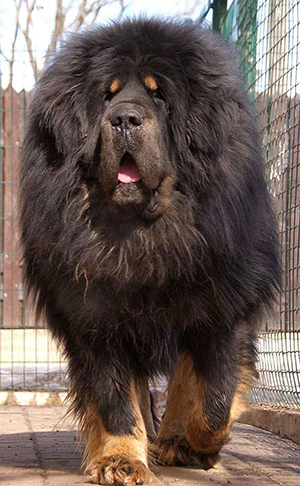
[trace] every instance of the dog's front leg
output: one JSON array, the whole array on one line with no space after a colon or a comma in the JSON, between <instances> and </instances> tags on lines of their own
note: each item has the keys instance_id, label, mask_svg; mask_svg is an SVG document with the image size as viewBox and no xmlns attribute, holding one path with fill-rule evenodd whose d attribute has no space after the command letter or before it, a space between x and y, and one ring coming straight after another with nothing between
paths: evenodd
<instances>
[{"instance_id":1,"label":"dog's front leg","mask_svg":"<svg viewBox=\"0 0 300 486\"><path fill-rule=\"evenodd\" d=\"M151 473L148 467L147 458L147 435L139 404L136 381L130 373L125 363L113 364L110 358L102 356L100 362L99 358L85 374L83 369L72 370L72 364L70 364L73 401L73 409L79 417L83 431L86 437L85 464L86 470L91 472L94 482L107 485L128 485L143 484L151 481Z\"/></svg>"}]
</instances>

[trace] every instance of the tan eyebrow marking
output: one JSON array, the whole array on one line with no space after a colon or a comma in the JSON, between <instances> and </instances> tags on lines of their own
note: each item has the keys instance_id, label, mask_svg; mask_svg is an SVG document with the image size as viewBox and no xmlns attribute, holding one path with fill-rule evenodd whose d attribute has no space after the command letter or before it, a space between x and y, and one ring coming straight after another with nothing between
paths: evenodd
<instances>
[{"instance_id":1,"label":"tan eyebrow marking","mask_svg":"<svg viewBox=\"0 0 300 486\"><path fill-rule=\"evenodd\" d=\"M156 91L158 89L158 85L156 80L150 75L148 77L147 75L144 79L145 86L152 91Z\"/></svg>"},{"instance_id":2,"label":"tan eyebrow marking","mask_svg":"<svg viewBox=\"0 0 300 486\"><path fill-rule=\"evenodd\" d=\"M115 93L116 93L119 88L121 83L120 84L120 80L119 78L115 78L112 82L110 86L109 91L114 94Z\"/></svg>"}]
</instances>

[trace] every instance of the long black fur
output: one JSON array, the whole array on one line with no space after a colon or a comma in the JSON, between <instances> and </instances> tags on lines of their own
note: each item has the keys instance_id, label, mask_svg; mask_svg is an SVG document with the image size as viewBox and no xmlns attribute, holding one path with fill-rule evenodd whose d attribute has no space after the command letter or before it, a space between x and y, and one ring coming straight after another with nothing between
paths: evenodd
<instances>
[{"instance_id":1,"label":"long black fur","mask_svg":"<svg viewBox=\"0 0 300 486\"><path fill-rule=\"evenodd\" d=\"M238 377L238 365L241 360L252 366L255 362L255 337L261 312L271 303L280 278L275 221L264 177L264 167L259 138L252 110L232 55L219 39L191 23L140 19L98 28L72 37L56 56L37 84L29 113L21 167L20 218L26 281L29 290L34 294L38 313L45 315L51 330L63 345L69 361L71 385L77 413L84 415L87 404L92 402L97 408L108 431L113 434L131 434L135 421L128 394L131 378L171 373L180 350L192 354L196 371L207 379L206 412L215 431L226 422ZM160 159L148 160L146 150L139 165L146 188L146 199L159 180L170 178L169 188L161 197L161 211L147 216L139 209L118 208L110 199L116 183L115 163L103 145L101 124L114 100L107 97L108 89L114 78L120 78L128 99L138 105L140 95L156 123ZM161 96L144 91L142 79L149 74L158 81Z\"/></svg>"}]
</instances>

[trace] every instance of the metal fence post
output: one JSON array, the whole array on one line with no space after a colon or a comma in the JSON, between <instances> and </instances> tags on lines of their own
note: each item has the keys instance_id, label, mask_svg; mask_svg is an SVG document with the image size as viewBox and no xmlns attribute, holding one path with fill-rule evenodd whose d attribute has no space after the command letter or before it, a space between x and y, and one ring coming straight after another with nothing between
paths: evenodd
<instances>
[{"instance_id":1,"label":"metal fence post","mask_svg":"<svg viewBox=\"0 0 300 486\"><path fill-rule=\"evenodd\" d=\"M213 12L213 30L217 32L221 32L221 29L222 21L225 17L227 12L227 0L214 0L212 4Z\"/></svg>"}]
</instances>

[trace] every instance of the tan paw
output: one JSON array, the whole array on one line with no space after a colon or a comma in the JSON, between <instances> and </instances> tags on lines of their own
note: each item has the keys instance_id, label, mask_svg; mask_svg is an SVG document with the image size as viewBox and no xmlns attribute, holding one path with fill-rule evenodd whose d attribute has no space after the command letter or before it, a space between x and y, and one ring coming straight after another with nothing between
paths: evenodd
<instances>
[{"instance_id":1,"label":"tan paw","mask_svg":"<svg viewBox=\"0 0 300 486\"><path fill-rule=\"evenodd\" d=\"M158 448L157 459L158 463L170 466L183 466L187 467L192 466L196 466L203 469L210 469L215 465L219 458L217 453L210 454L197 452L191 447L186 438L177 436L167 439L162 439L156 444Z\"/></svg>"},{"instance_id":2,"label":"tan paw","mask_svg":"<svg viewBox=\"0 0 300 486\"><path fill-rule=\"evenodd\" d=\"M109 485L126 486L140 485L148 483L151 481L152 475L148 467L141 461L133 457L127 457L116 455L107 457L103 457L97 464L93 471L93 482L97 484Z\"/></svg>"}]
</instances>

